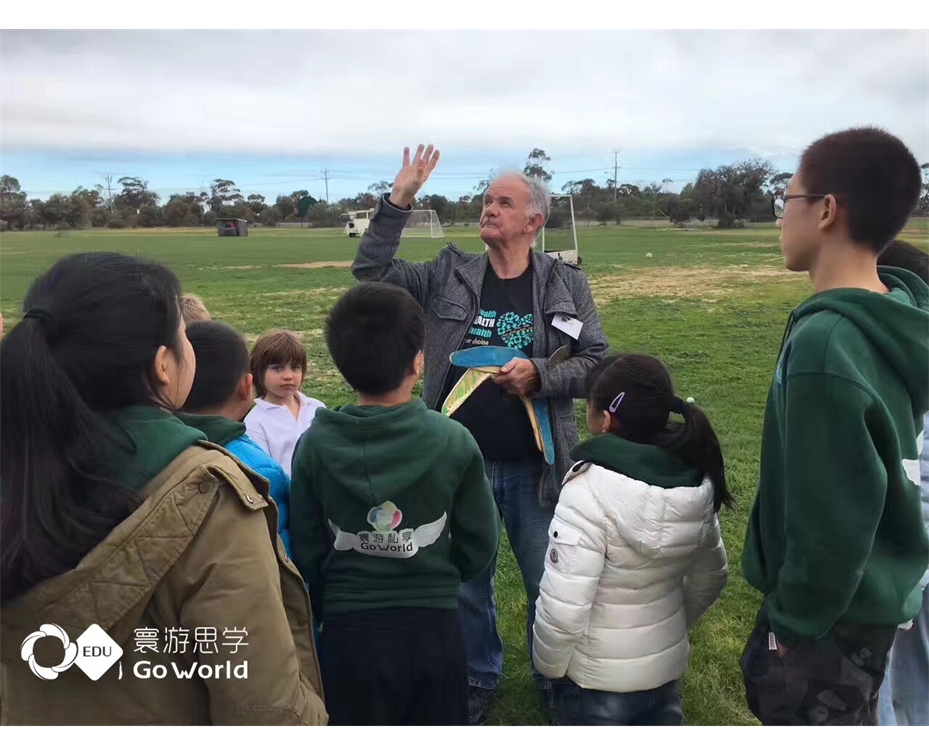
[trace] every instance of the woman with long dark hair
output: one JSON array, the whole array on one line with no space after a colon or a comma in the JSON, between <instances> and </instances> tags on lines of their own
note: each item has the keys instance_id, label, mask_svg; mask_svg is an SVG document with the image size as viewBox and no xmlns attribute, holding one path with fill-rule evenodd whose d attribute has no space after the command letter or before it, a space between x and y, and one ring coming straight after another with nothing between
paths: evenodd
<instances>
[{"instance_id":1,"label":"woman with long dark hair","mask_svg":"<svg viewBox=\"0 0 929 755\"><path fill-rule=\"evenodd\" d=\"M310 609L301 578L286 556L276 534L277 510L267 499L267 483L174 416L189 395L196 361L181 318L179 281L166 267L111 252L66 256L33 283L24 300L22 320L0 341L0 490L0 581L3 724L326 724L320 679L310 628Z\"/></svg>"}]
</instances>

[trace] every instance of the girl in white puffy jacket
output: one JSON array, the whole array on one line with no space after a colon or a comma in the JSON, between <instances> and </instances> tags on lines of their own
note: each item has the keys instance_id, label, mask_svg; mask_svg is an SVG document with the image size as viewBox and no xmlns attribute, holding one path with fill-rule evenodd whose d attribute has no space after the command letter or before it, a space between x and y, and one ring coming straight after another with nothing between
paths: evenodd
<instances>
[{"instance_id":1,"label":"girl in white puffy jacket","mask_svg":"<svg viewBox=\"0 0 929 755\"><path fill-rule=\"evenodd\" d=\"M699 408L676 397L669 371L659 360L645 355L628 354L607 359L592 370L588 379L587 426L593 438L576 446L570 457L578 463L568 472L549 532L550 541L534 626L533 656L537 670L558 682L553 687L555 718L560 725L673 725L681 723L680 680L689 662L688 630L719 597L729 573L717 517L721 504L731 505L719 442L707 417ZM684 422L670 422L671 414L681 415Z\"/></svg>"}]
</instances>

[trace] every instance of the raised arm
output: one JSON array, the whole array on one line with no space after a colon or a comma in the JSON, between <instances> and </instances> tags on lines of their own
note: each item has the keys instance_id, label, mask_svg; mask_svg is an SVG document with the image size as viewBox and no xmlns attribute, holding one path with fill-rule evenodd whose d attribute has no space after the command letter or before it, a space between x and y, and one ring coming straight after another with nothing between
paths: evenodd
<instances>
[{"instance_id":1,"label":"raised arm","mask_svg":"<svg viewBox=\"0 0 929 755\"><path fill-rule=\"evenodd\" d=\"M391 283L406 288L424 307L428 299L431 263L415 263L395 258L399 248L401 235L411 211L414 198L436 166L440 153L430 145L427 149L420 145L411 161L410 148L404 148L403 164L394 182L389 198L380 197L377 210L360 242L352 268L353 276L360 281Z\"/></svg>"}]
</instances>

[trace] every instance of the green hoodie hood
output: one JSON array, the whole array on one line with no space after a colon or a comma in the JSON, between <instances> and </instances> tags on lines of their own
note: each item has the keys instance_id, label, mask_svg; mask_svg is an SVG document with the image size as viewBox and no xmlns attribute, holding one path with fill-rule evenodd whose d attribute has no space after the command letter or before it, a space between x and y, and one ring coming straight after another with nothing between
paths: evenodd
<instances>
[{"instance_id":1,"label":"green hoodie hood","mask_svg":"<svg viewBox=\"0 0 929 755\"><path fill-rule=\"evenodd\" d=\"M409 403L391 407L346 405L328 410L318 409L312 428L318 446L338 452L322 454L319 461L333 477L341 478L346 492L354 499L375 506L394 497L398 491L407 488L412 480L422 478L446 452L448 444L454 442L454 437L448 433L431 431L430 411L418 397Z\"/></svg>"},{"instance_id":2,"label":"green hoodie hood","mask_svg":"<svg viewBox=\"0 0 929 755\"><path fill-rule=\"evenodd\" d=\"M235 421L219 415L203 415L180 413L179 417L186 425L203 433L209 442L225 447L230 442L246 434L246 427L244 423Z\"/></svg>"},{"instance_id":3,"label":"green hoodie hood","mask_svg":"<svg viewBox=\"0 0 929 755\"><path fill-rule=\"evenodd\" d=\"M113 473L119 483L132 490L140 490L163 470L182 452L199 441L207 439L206 435L195 428L189 427L176 416L157 407L147 406L134 406L100 415L116 442L111 456Z\"/></svg>"},{"instance_id":4,"label":"green hoodie hood","mask_svg":"<svg viewBox=\"0 0 929 755\"><path fill-rule=\"evenodd\" d=\"M929 286L916 275L906 270L887 267L878 267L880 279L890 290L889 294L880 294L859 289L838 289L815 294L800 305L793 313L792 322L797 324L816 312L831 311L846 318L859 329L876 355L893 369L902 379L912 400L915 414L921 417L929 408Z\"/></svg>"},{"instance_id":5,"label":"green hoodie hood","mask_svg":"<svg viewBox=\"0 0 929 755\"><path fill-rule=\"evenodd\" d=\"M918 586L929 562L929 546L920 505L919 444L929 403L929 285L906 270L880 267L879 276L890 292L883 294L857 289L830 290L810 297L792 313L766 404L758 490L750 517L743 557L743 571L748 582L765 594L767 613L775 634L788 647L803 639L819 640L844 621L893 627L911 620L921 605L922 591Z\"/></svg>"}]
</instances>

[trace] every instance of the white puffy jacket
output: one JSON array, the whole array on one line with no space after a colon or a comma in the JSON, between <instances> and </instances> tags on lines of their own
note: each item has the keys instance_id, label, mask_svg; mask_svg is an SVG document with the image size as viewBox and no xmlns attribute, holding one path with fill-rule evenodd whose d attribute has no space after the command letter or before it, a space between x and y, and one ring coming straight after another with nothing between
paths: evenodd
<instances>
[{"instance_id":1,"label":"white puffy jacket","mask_svg":"<svg viewBox=\"0 0 929 755\"><path fill-rule=\"evenodd\" d=\"M659 488L591 463L579 463L568 473L549 532L550 543L537 605L533 650L535 666L550 679L567 676L583 688L619 692L650 690L681 677L687 668L689 655L688 630L717 599L728 579L727 558L713 504L713 488L708 476L699 487Z\"/></svg>"}]
</instances>

